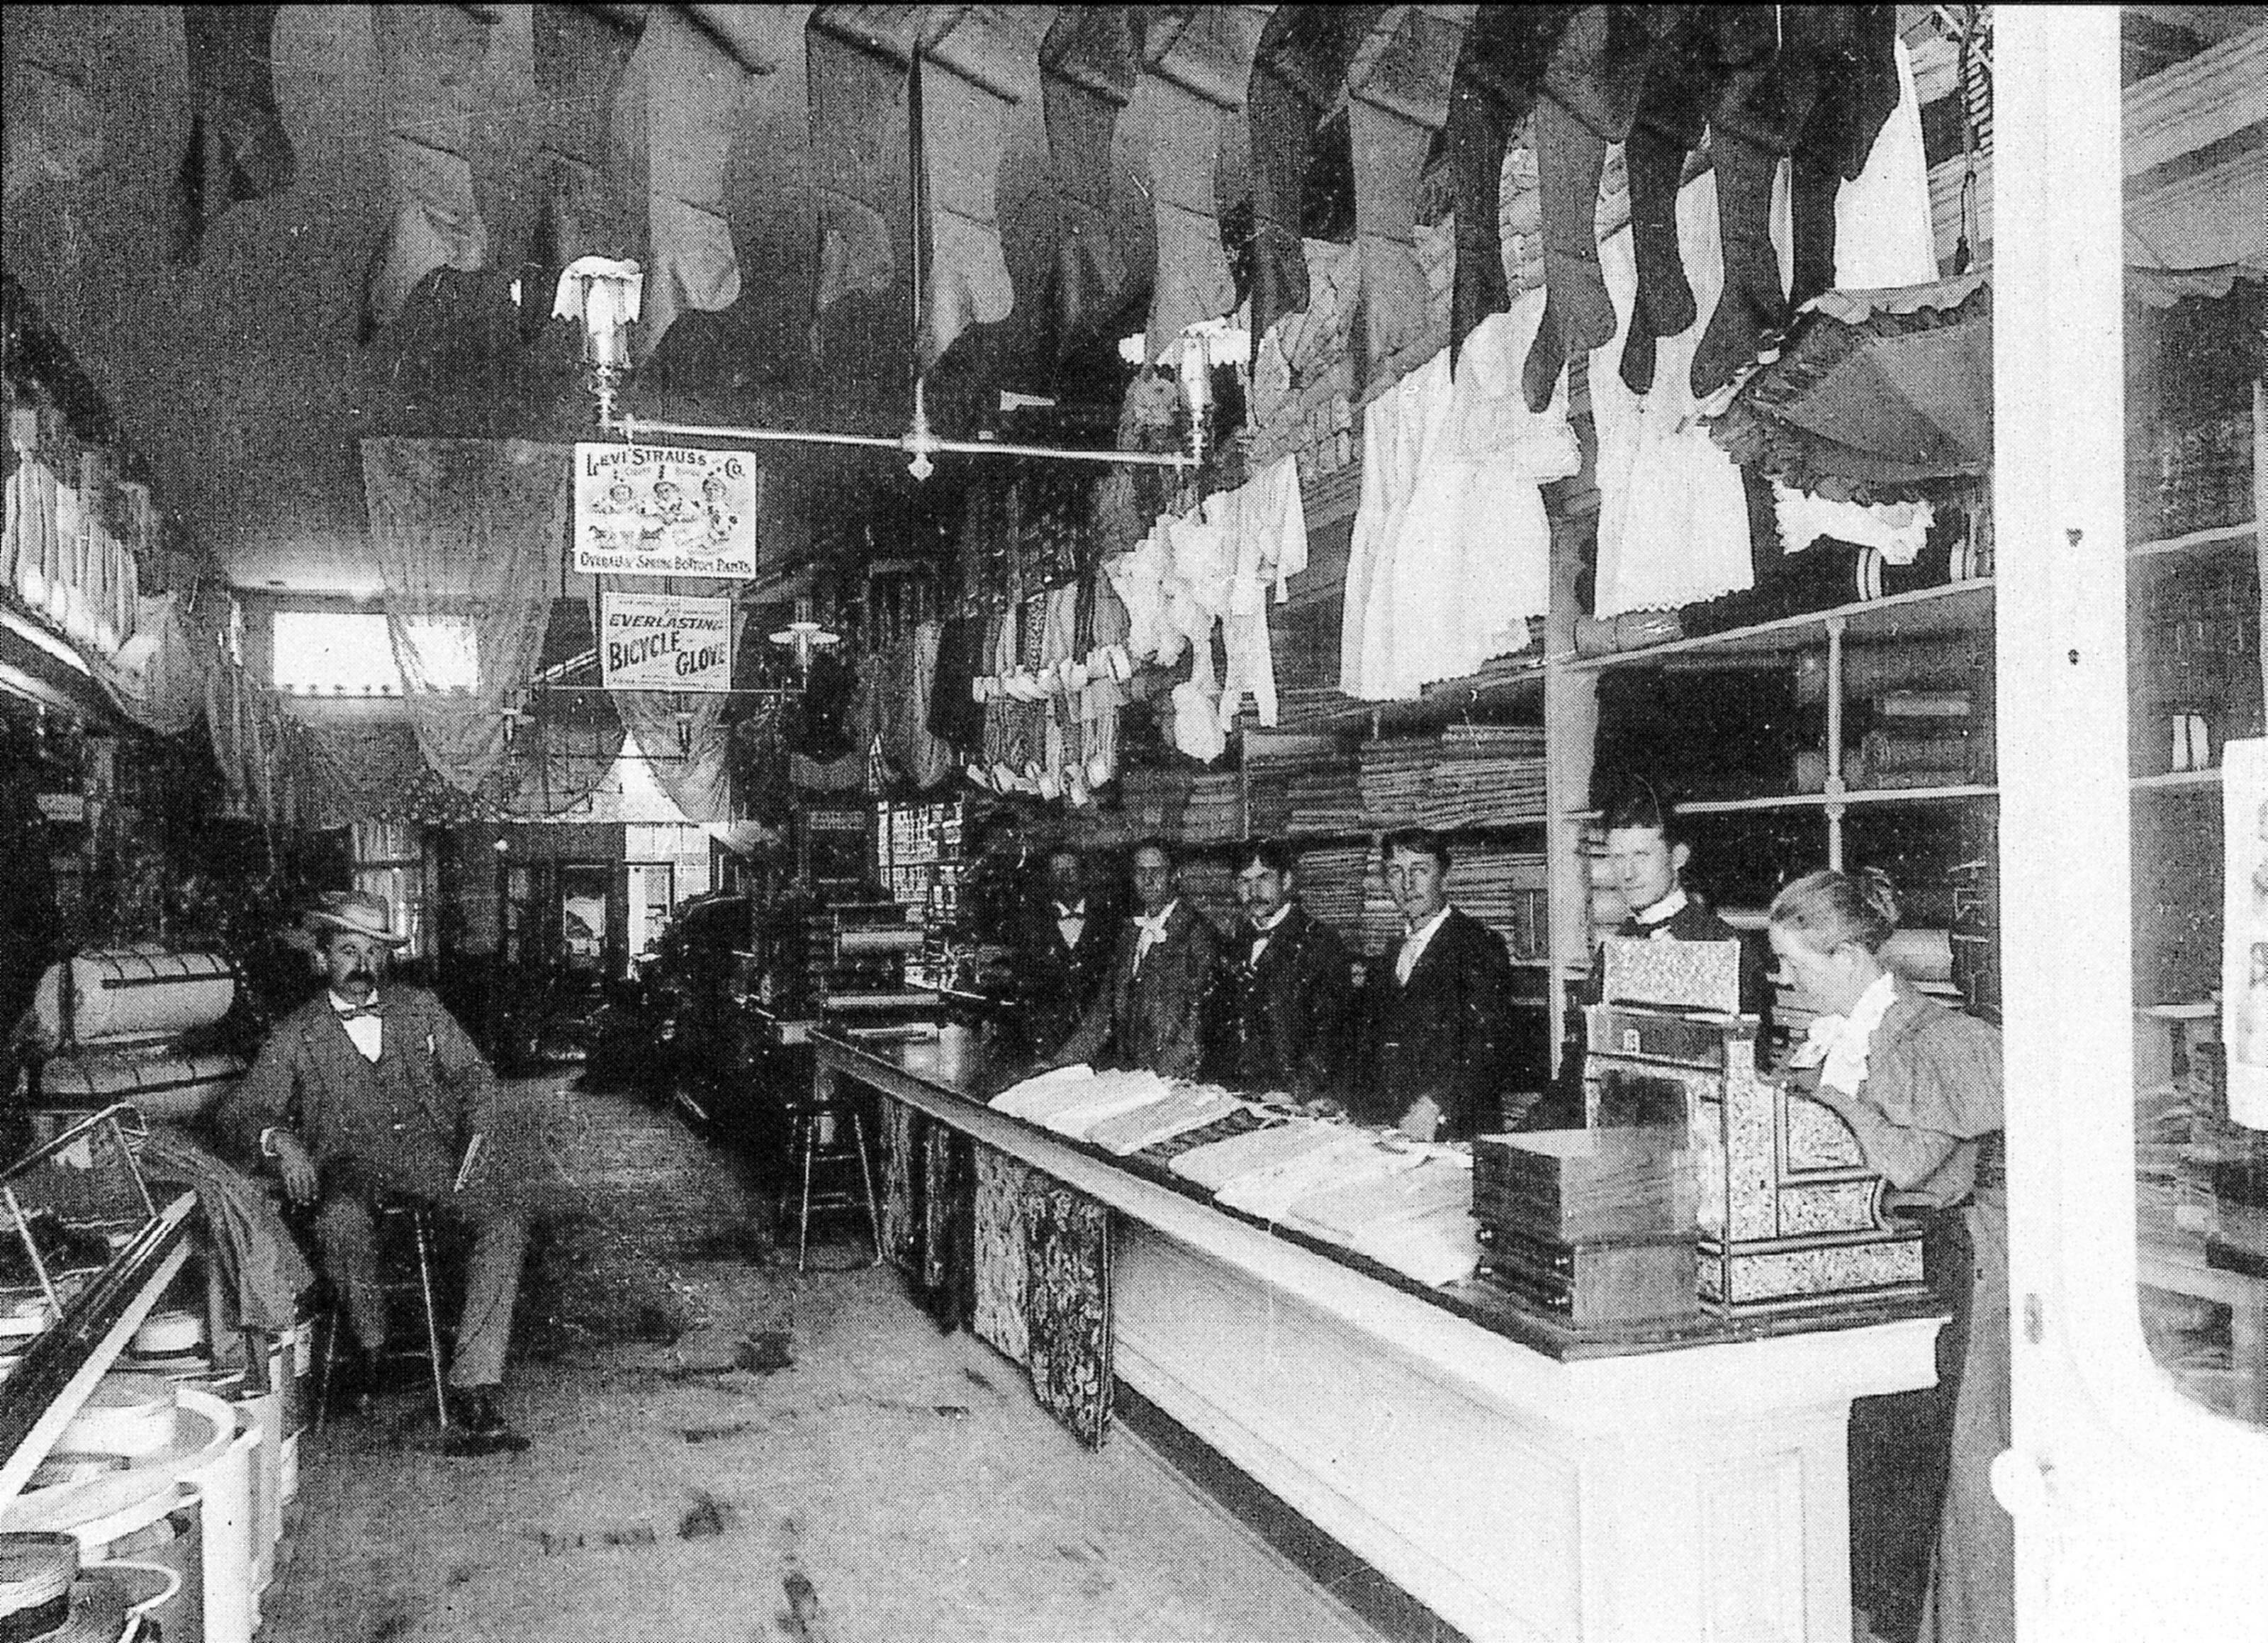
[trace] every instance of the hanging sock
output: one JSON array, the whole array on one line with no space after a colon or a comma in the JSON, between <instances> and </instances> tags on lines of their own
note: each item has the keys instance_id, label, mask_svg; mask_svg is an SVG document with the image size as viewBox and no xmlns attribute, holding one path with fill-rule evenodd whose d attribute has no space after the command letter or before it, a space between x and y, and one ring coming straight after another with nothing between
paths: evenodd
<instances>
[{"instance_id":1,"label":"hanging sock","mask_svg":"<svg viewBox=\"0 0 2268 1643\"><path fill-rule=\"evenodd\" d=\"M1789 311L1770 230L1771 196L1779 156L1719 128L1711 137L1718 190L1719 228L1725 272L1720 299L1695 352L1689 384L1696 399L1704 401L1727 385L1740 369L1756 359L1764 338L1785 327Z\"/></svg>"},{"instance_id":2,"label":"hanging sock","mask_svg":"<svg viewBox=\"0 0 2268 1643\"><path fill-rule=\"evenodd\" d=\"M1690 145L1683 136L1670 136L1642 120L1635 123L1624 148L1636 276L1635 306L1619 365L1622 380L1634 394L1644 394L1653 386L1656 338L1677 335L1695 323L1697 309L1677 243L1676 205L1685 155Z\"/></svg>"},{"instance_id":3,"label":"hanging sock","mask_svg":"<svg viewBox=\"0 0 2268 1643\"><path fill-rule=\"evenodd\" d=\"M1457 233L1451 331L1452 362L1469 335L1487 315L1505 311L1510 301L1500 239L1501 174L1506 145L1534 109L1544 69L1559 38L1580 8L1572 6L1490 5L1479 8L1463 39L1453 80L1447 125Z\"/></svg>"},{"instance_id":4,"label":"hanging sock","mask_svg":"<svg viewBox=\"0 0 2268 1643\"><path fill-rule=\"evenodd\" d=\"M1902 84L1897 63L1895 7L1866 5L1797 8L1787 21L1788 49L1804 51L1815 64L1821 88L1791 154L1791 226L1793 258L1790 306L1794 309L1837 284L1837 204L1841 188L1863 173L1876 139L1899 103Z\"/></svg>"}]
</instances>

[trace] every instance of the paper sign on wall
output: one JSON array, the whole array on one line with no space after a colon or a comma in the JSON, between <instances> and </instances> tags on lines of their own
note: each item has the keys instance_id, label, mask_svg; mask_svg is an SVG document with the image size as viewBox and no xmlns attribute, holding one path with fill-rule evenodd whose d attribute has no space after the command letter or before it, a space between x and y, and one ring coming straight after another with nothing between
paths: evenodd
<instances>
[{"instance_id":1,"label":"paper sign on wall","mask_svg":"<svg viewBox=\"0 0 2268 1643\"><path fill-rule=\"evenodd\" d=\"M574 446L574 568L578 572L748 578L755 574L758 473L745 452L583 442Z\"/></svg>"},{"instance_id":2,"label":"paper sign on wall","mask_svg":"<svg viewBox=\"0 0 2268 1643\"><path fill-rule=\"evenodd\" d=\"M600 646L602 685L608 690L654 689L690 692L724 692L731 689L731 602L730 599L601 592Z\"/></svg>"}]
</instances>

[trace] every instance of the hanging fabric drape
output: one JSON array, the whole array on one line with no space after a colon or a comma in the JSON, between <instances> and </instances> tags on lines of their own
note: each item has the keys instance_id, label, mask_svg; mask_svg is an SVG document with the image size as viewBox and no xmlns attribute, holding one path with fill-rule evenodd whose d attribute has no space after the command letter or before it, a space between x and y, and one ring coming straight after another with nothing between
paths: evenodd
<instances>
[{"instance_id":1,"label":"hanging fabric drape","mask_svg":"<svg viewBox=\"0 0 2268 1643\"><path fill-rule=\"evenodd\" d=\"M1357 244L1363 279L1355 326L1358 362L1364 384L1388 375L1388 361L1417 347L1426 331L1430 308L1427 283L1416 247L1418 184L1432 139L1446 122L1452 79L1465 26L1463 18L1412 5L1396 9L1364 40L1347 73L1348 117L1353 162Z\"/></svg>"},{"instance_id":2,"label":"hanging fabric drape","mask_svg":"<svg viewBox=\"0 0 2268 1643\"><path fill-rule=\"evenodd\" d=\"M1237 303L1216 210L1216 173L1230 118L1241 115L1265 15L1264 7L1219 5L1195 9L1183 16L1153 13L1143 47L1144 69L1130 104L1128 120L1147 137L1146 165L1156 239L1156 257L1146 335L1147 357L1156 361L1189 325L1227 313Z\"/></svg>"},{"instance_id":3,"label":"hanging fabric drape","mask_svg":"<svg viewBox=\"0 0 2268 1643\"><path fill-rule=\"evenodd\" d=\"M112 657L95 653L86 658L99 684L124 717L146 729L164 734L177 734L191 729L205 709L205 674L215 652L212 634L187 612L185 594L170 593L139 599L132 636Z\"/></svg>"},{"instance_id":4,"label":"hanging fabric drape","mask_svg":"<svg viewBox=\"0 0 2268 1643\"><path fill-rule=\"evenodd\" d=\"M1043 40L1040 54L1044 129L1063 219L1057 256L1054 298L1058 357L1065 357L1113 315L1125 297L1130 280L1126 258L1112 228L1113 139L1122 114L1134 91L1138 70L1138 41L1129 7L1115 6L1063 7Z\"/></svg>"},{"instance_id":5,"label":"hanging fabric drape","mask_svg":"<svg viewBox=\"0 0 2268 1643\"><path fill-rule=\"evenodd\" d=\"M674 6L652 8L633 62L640 78L645 142L646 275L637 345L639 358L650 356L680 313L690 310L713 312L731 306L741 292L740 271L725 208L725 168L731 143L739 128L741 96L749 72L711 35Z\"/></svg>"},{"instance_id":6,"label":"hanging fabric drape","mask_svg":"<svg viewBox=\"0 0 2268 1643\"><path fill-rule=\"evenodd\" d=\"M296 173L296 158L276 104L272 76L271 38L278 5L186 6L183 11L190 118L188 144L175 182L175 221L168 250L173 262L195 262L211 223L234 203L263 198L289 187Z\"/></svg>"},{"instance_id":7,"label":"hanging fabric drape","mask_svg":"<svg viewBox=\"0 0 2268 1643\"><path fill-rule=\"evenodd\" d=\"M549 613L548 592L566 534L572 468L566 449L512 441L372 438L362 442L364 488L373 553L385 583L389 630L413 724L428 763L454 788L471 793L500 770L505 755L505 696L529 679Z\"/></svg>"},{"instance_id":8,"label":"hanging fabric drape","mask_svg":"<svg viewBox=\"0 0 2268 1643\"><path fill-rule=\"evenodd\" d=\"M655 783L690 822L719 823L732 820L729 772L730 727L725 721L730 697L714 694L633 690L608 693L625 728L646 758ZM725 589L717 582L693 578L622 577L608 580L611 591L714 597ZM744 615L736 608L733 614L733 649L737 653Z\"/></svg>"},{"instance_id":9,"label":"hanging fabric drape","mask_svg":"<svg viewBox=\"0 0 2268 1643\"><path fill-rule=\"evenodd\" d=\"M485 21L470 8L377 7L372 12L386 122L381 144L387 172L389 217L366 270L359 338L365 344L396 316L422 282L442 268L474 272L490 261L490 231L475 197L473 154L489 155L496 144L481 128L533 82L532 37L526 8L494 8Z\"/></svg>"},{"instance_id":10,"label":"hanging fabric drape","mask_svg":"<svg viewBox=\"0 0 2268 1643\"><path fill-rule=\"evenodd\" d=\"M313 829L330 829L377 821L441 824L502 819L502 811L446 784L426 763L412 725L399 721L307 720L287 715L284 721L289 767L296 789L298 825Z\"/></svg>"}]
</instances>

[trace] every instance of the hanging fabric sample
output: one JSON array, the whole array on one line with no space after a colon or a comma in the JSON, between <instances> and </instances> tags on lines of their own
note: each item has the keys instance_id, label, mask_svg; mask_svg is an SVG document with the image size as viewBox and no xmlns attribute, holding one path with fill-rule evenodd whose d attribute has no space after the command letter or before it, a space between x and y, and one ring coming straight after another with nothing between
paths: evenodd
<instances>
[{"instance_id":1,"label":"hanging fabric sample","mask_svg":"<svg viewBox=\"0 0 2268 1643\"><path fill-rule=\"evenodd\" d=\"M1111 228L1111 158L1115 129L1135 87L1138 69L1138 41L1130 9L1116 5L1060 8L1042 42L1040 55L1043 121L1052 170L1064 215L1054 280L1057 357L1065 357L1116 313L1130 284L1126 262Z\"/></svg>"},{"instance_id":2,"label":"hanging fabric sample","mask_svg":"<svg viewBox=\"0 0 2268 1643\"><path fill-rule=\"evenodd\" d=\"M1190 324L1229 313L1237 299L1216 212L1216 172L1228 119L1241 113L1265 12L1262 7L1221 5L1152 14L1144 42L1142 72L1130 104L1129 121L1147 135L1146 166L1156 238L1156 258L1145 343L1147 358L1156 361Z\"/></svg>"},{"instance_id":3,"label":"hanging fabric sample","mask_svg":"<svg viewBox=\"0 0 2268 1643\"><path fill-rule=\"evenodd\" d=\"M1446 122L1452 78L1464 28L1462 16L1409 5L1392 9L1358 48L1347 74L1347 113L1353 163L1356 238L1362 284L1354 328L1360 384L1380 380L1389 360L1417 345L1426 331L1432 304L1416 244L1418 184L1431 141Z\"/></svg>"},{"instance_id":4,"label":"hanging fabric sample","mask_svg":"<svg viewBox=\"0 0 2268 1643\"><path fill-rule=\"evenodd\" d=\"M1026 1321L1030 1262L1022 1207L1037 1178L1022 1162L982 1144L974 1146L975 1300L971 1330L1020 1366L1029 1362L1029 1343Z\"/></svg>"},{"instance_id":5,"label":"hanging fabric sample","mask_svg":"<svg viewBox=\"0 0 2268 1643\"><path fill-rule=\"evenodd\" d=\"M643 92L646 183L644 206L647 258L637 347L639 359L649 357L681 313L726 309L739 298L741 286L737 255L725 213L725 169L730 145L739 126L747 70L704 30L674 7L652 11L631 65Z\"/></svg>"},{"instance_id":6,"label":"hanging fabric sample","mask_svg":"<svg viewBox=\"0 0 2268 1643\"><path fill-rule=\"evenodd\" d=\"M1305 183L1314 156L1318 125L1336 102L1355 54L1386 8L1375 5L1300 5L1277 7L1262 33L1250 78L1248 107L1253 199L1250 332L1256 343L1280 318L1307 309L1309 298L1304 239Z\"/></svg>"},{"instance_id":7,"label":"hanging fabric sample","mask_svg":"<svg viewBox=\"0 0 2268 1643\"><path fill-rule=\"evenodd\" d=\"M1710 172L1687 186L1675 202L1683 276L1693 295L1694 316L1683 331L1656 343L1651 387L1637 395L1610 364L1618 350L1593 355L1590 386L1597 446L1596 478L1601 497L1594 614L1602 618L1631 610L1677 606L1752 586L1754 573L1747 500L1740 471L1702 425L1688 367L1718 300L1722 269L1717 255L1717 175ZM1638 279L1631 232L1624 232L1602 243L1598 251L1611 298L1625 331L1637 321Z\"/></svg>"},{"instance_id":8,"label":"hanging fabric sample","mask_svg":"<svg viewBox=\"0 0 2268 1643\"><path fill-rule=\"evenodd\" d=\"M232 5L187 7L182 14L189 93L190 122L187 147L175 181L175 220L167 251L172 262L195 262L210 223L233 204L263 198L289 187L296 173L296 158L276 102L270 46L277 5Z\"/></svg>"},{"instance_id":9,"label":"hanging fabric sample","mask_svg":"<svg viewBox=\"0 0 2268 1643\"><path fill-rule=\"evenodd\" d=\"M915 1217L916 1183L920 1170L919 1129L923 1120L910 1105L884 1097L881 1101L880 1242L887 1259L902 1271L912 1277L918 1274L918 1227Z\"/></svg>"},{"instance_id":10,"label":"hanging fabric sample","mask_svg":"<svg viewBox=\"0 0 2268 1643\"><path fill-rule=\"evenodd\" d=\"M417 286L441 268L473 272L487 265L490 233L475 194L475 124L490 108L512 107L509 87L532 83L532 37L527 12L499 11L485 22L467 9L379 7L372 13L386 120L381 145L388 177L389 218L366 269L358 340L367 345L379 328L392 323Z\"/></svg>"},{"instance_id":11,"label":"hanging fabric sample","mask_svg":"<svg viewBox=\"0 0 2268 1643\"><path fill-rule=\"evenodd\" d=\"M412 721L427 763L454 788L470 793L501 770L505 760L504 697L531 674L550 609L548 594L570 507L571 466L567 450L513 441L375 438L362 441L364 483L372 549L385 583L389 631Z\"/></svg>"},{"instance_id":12,"label":"hanging fabric sample","mask_svg":"<svg viewBox=\"0 0 2268 1643\"><path fill-rule=\"evenodd\" d=\"M1107 1436L1113 1390L1109 1218L1107 1207L1057 1182L1035 1175L1024 1200L1024 1231L1028 1256L1026 1301L1028 1367L1034 1389L1042 1405L1087 1446L1099 1448Z\"/></svg>"}]
</instances>

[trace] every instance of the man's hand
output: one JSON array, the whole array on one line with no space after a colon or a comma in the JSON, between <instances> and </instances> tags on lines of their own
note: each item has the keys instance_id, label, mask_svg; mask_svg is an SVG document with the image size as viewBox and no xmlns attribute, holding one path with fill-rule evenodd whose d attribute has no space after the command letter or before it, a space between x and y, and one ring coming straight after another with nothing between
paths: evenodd
<instances>
[{"instance_id":1,"label":"man's hand","mask_svg":"<svg viewBox=\"0 0 2268 1643\"><path fill-rule=\"evenodd\" d=\"M1415 1139L1430 1142L1436 1138L1442 1117L1441 1110L1430 1095L1421 1095L1404 1114L1398 1127Z\"/></svg>"},{"instance_id":2,"label":"man's hand","mask_svg":"<svg viewBox=\"0 0 2268 1643\"><path fill-rule=\"evenodd\" d=\"M318 1191L318 1174L314 1161L304 1145L291 1132L277 1130L269 1141L287 1197L295 1206L304 1206L314 1199Z\"/></svg>"}]
</instances>

